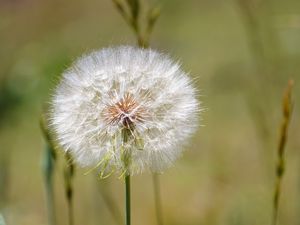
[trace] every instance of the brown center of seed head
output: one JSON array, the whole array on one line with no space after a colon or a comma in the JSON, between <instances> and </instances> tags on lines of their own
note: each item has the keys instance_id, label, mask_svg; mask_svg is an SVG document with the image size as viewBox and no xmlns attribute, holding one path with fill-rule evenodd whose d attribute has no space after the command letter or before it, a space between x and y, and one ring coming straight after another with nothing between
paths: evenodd
<instances>
[{"instance_id":1,"label":"brown center of seed head","mask_svg":"<svg viewBox=\"0 0 300 225\"><path fill-rule=\"evenodd\" d=\"M125 128L131 129L134 125L135 122L142 122L145 115L145 111L143 107L139 104L133 96L132 94L128 93L126 93L123 98L114 104L107 107L104 112L105 121L109 124L112 125L117 125L121 123Z\"/></svg>"}]
</instances>

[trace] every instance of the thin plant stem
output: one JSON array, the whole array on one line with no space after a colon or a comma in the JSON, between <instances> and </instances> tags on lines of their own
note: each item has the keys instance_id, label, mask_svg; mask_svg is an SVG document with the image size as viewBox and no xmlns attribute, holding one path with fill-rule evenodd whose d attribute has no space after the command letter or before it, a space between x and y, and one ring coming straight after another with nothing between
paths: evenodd
<instances>
[{"instance_id":1,"label":"thin plant stem","mask_svg":"<svg viewBox=\"0 0 300 225\"><path fill-rule=\"evenodd\" d=\"M155 24L160 14L160 8L156 6L150 9L147 14L148 14L144 25L143 27L141 22L142 17L140 15L141 9L140 4L141 6L141 1L139 0L129 0L125 1L121 0L112 0L116 8L117 9L124 20L132 30L134 33L136 37L138 46L143 48L147 48L149 45L149 40ZM130 10L126 10L127 7Z\"/></svg>"},{"instance_id":2,"label":"thin plant stem","mask_svg":"<svg viewBox=\"0 0 300 225\"><path fill-rule=\"evenodd\" d=\"M160 179L159 174L155 173L152 174L153 181L154 197L156 213L157 224L159 225L163 225L164 224L163 222L162 205L161 195L160 186Z\"/></svg>"},{"instance_id":3,"label":"thin plant stem","mask_svg":"<svg viewBox=\"0 0 300 225\"><path fill-rule=\"evenodd\" d=\"M277 225L278 221L278 217L279 201L281 193L281 189L283 176L285 171L285 157L284 157L286 142L287 144L288 128L290 123L292 112L293 105L291 99L291 93L293 85L293 81L291 80L290 80L287 88L284 94L282 105L283 113L283 120L281 126L279 142L278 148L277 150L278 160L276 168L276 179L274 195L273 200L273 210L272 225Z\"/></svg>"},{"instance_id":4,"label":"thin plant stem","mask_svg":"<svg viewBox=\"0 0 300 225\"><path fill-rule=\"evenodd\" d=\"M43 166L45 177L46 194L47 202L48 217L49 225L56 225L55 211L54 202L53 183L53 179L54 165L56 158L55 146L56 146L51 137L46 124L45 118L42 115L40 122L40 126L46 141L46 145L44 153ZM64 169L65 191L65 195L67 200L68 210L68 215L69 225L74 225L73 204L73 179L75 167L71 156L68 152L65 154L66 164Z\"/></svg>"},{"instance_id":5,"label":"thin plant stem","mask_svg":"<svg viewBox=\"0 0 300 225\"><path fill-rule=\"evenodd\" d=\"M69 153L67 152L65 156L66 161L66 165L64 170L65 188L65 194L67 202L68 208L68 217L69 225L73 225L74 223L73 204L73 179L75 167L73 163L73 161Z\"/></svg>"},{"instance_id":6,"label":"thin plant stem","mask_svg":"<svg viewBox=\"0 0 300 225\"><path fill-rule=\"evenodd\" d=\"M131 225L131 203L130 186L130 176L128 173L125 177L125 206L126 212L125 225Z\"/></svg>"},{"instance_id":7,"label":"thin plant stem","mask_svg":"<svg viewBox=\"0 0 300 225\"><path fill-rule=\"evenodd\" d=\"M72 198L69 198L68 201L68 211L69 225L73 225L74 223L73 209L73 205Z\"/></svg>"},{"instance_id":8,"label":"thin plant stem","mask_svg":"<svg viewBox=\"0 0 300 225\"><path fill-rule=\"evenodd\" d=\"M45 183L46 194L46 198L48 215L48 221L49 225L55 225L55 211L54 200L53 181L54 164L53 161L51 151L52 151L51 147L47 144L46 144L44 152L43 166Z\"/></svg>"},{"instance_id":9,"label":"thin plant stem","mask_svg":"<svg viewBox=\"0 0 300 225\"><path fill-rule=\"evenodd\" d=\"M130 179L130 173L129 169L131 161L131 157L130 148L129 150L126 146L126 142L127 143L131 134L130 130L126 127L125 126L122 130L123 147L122 158L124 164L125 180L125 225L131 225L131 206Z\"/></svg>"},{"instance_id":10,"label":"thin plant stem","mask_svg":"<svg viewBox=\"0 0 300 225\"><path fill-rule=\"evenodd\" d=\"M53 185L53 177L55 165L56 156L55 151L55 149L50 137L49 133L46 127L44 118L41 118L40 125L43 134L46 142L43 155L42 164L42 170L43 170L45 186L46 194L47 211L48 217L48 224L50 225L54 225L56 224L55 211L54 196Z\"/></svg>"}]
</instances>

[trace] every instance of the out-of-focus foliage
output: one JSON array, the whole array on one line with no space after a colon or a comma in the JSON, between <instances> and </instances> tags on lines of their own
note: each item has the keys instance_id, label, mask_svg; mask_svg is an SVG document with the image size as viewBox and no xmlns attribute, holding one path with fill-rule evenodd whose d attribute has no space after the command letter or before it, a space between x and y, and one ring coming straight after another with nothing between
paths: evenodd
<instances>
[{"instance_id":1,"label":"out-of-focus foliage","mask_svg":"<svg viewBox=\"0 0 300 225\"><path fill-rule=\"evenodd\" d=\"M273 1L253 0L186 0L158 0L162 7L161 14L151 38L151 46L181 60L182 65L195 79L203 105L207 109L203 115L202 126L182 158L160 178L165 223L172 225L220 224L237 225L269 224L271 220L273 191L275 179L276 150L281 119L281 96L288 79L292 77L295 82L294 94L295 104L286 151L286 170L283 182L279 214L280 224L299 225L300 197L300 187L299 118L298 100L300 96L298 85L300 74L300 0ZM117 44L136 44L136 39L115 8L110 0L1 0L0 5L0 205L0 210L8 224L37 225L47 224L44 184L40 163L44 144L39 127L40 113L62 71L78 56L93 49ZM83 175L86 170L77 170L74 179L74 214L75 224L116 224L116 220L107 208L106 198L123 208L123 182L113 177L100 182L93 173ZM132 177L132 215L134 224L152 225L156 223L150 174ZM55 186L55 200L58 224L67 224L67 203L64 197L63 155L59 152L54 176ZM99 188L105 188L105 198L99 192ZM145 8L154 2L142 1Z\"/></svg>"}]
</instances>

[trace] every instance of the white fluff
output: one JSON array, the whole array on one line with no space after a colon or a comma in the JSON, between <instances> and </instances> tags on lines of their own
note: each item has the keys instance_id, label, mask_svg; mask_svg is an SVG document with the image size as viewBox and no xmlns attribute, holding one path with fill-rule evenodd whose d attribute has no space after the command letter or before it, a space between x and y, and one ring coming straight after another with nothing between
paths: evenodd
<instances>
[{"instance_id":1,"label":"white fluff","mask_svg":"<svg viewBox=\"0 0 300 225\"><path fill-rule=\"evenodd\" d=\"M179 65L164 55L152 50L125 46L113 48L106 48L99 51L95 51L78 59L70 68L63 73L62 78L55 91L52 101L52 108L50 118L50 122L59 143L65 151L69 151L77 163L84 167L98 167L108 173L115 169L121 173L124 169L124 163L122 159L122 151L130 151L131 159L128 172L132 174L149 170L155 172L159 172L171 165L180 154L187 139L195 130L198 125L198 119L199 105L196 99L196 92L191 83L191 79L181 70ZM121 131L127 127L131 134L128 142L124 143Z\"/></svg>"}]
</instances>

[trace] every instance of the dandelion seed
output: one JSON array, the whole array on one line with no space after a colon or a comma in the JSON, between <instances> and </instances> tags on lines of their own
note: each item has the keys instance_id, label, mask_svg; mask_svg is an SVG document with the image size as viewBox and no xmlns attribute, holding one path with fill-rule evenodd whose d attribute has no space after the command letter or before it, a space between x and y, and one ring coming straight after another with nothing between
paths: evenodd
<instances>
[{"instance_id":1,"label":"dandelion seed","mask_svg":"<svg viewBox=\"0 0 300 225\"><path fill-rule=\"evenodd\" d=\"M145 171L160 172L173 163L180 155L188 137L194 132L197 127L199 104L196 98L196 92L191 83L191 79L181 70L179 65L164 55L152 50L124 46L115 48L108 48L83 56L72 65L68 70L63 73L62 79L55 90L52 100L52 110L50 116L50 122L59 143L65 150L70 152L77 163L84 167L100 167L102 174L109 173L113 170L123 173L125 169L124 158L131 156L126 166L126 173L133 174ZM124 141L124 131L126 135L126 141Z\"/></svg>"}]
</instances>

